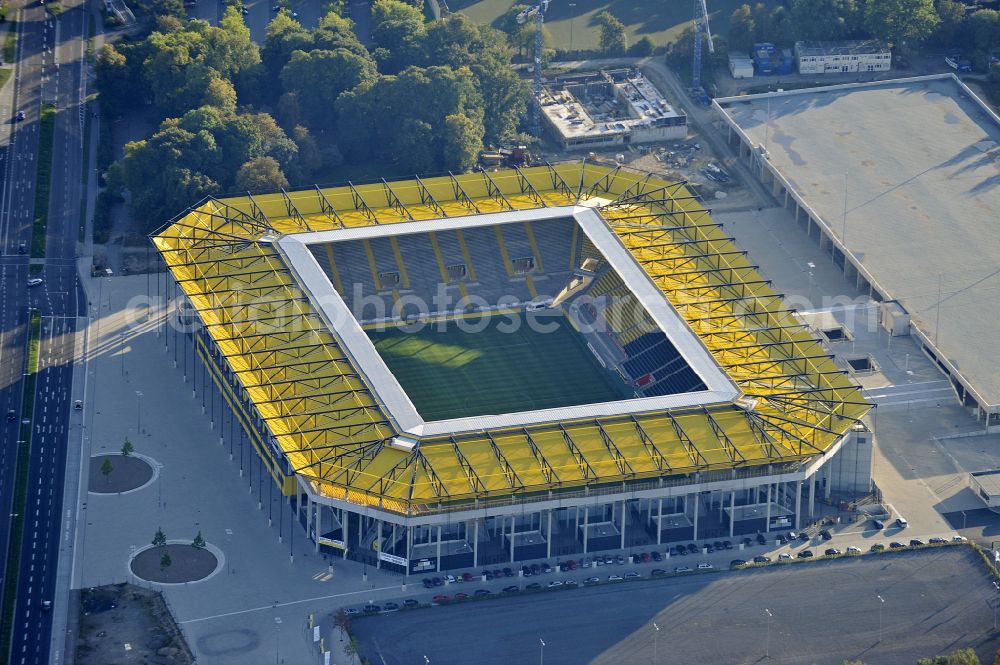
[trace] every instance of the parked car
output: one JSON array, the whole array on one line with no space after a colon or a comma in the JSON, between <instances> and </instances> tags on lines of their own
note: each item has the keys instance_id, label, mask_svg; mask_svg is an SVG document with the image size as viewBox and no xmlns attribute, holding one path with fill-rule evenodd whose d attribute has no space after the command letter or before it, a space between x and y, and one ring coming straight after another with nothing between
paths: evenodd
<instances>
[{"instance_id":1,"label":"parked car","mask_svg":"<svg viewBox=\"0 0 1000 665\"><path fill-rule=\"evenodd\" d=\"M947 542L944 538L938 537L931 537L928 542L931 544L942 544Z\"/></svg>"},{"instance_id":2,"label":"parked car","mask_svg":"<svg viewBox=\"0 0 1000 665\"><path fill-rule=\"evenodd\" d=\"M756 538L757 541L759 545L765 545L766 543L766 539L764 535L759 533Z\"/></svg>"},{"instance_id":3,"label":"parked car","mask_svg":"<svg viewBox=\"0 0 1000 665\"><path fill-rule=\"evenodd\" d=\"M869 549L870 552L880 552L884 550L886 546L882 543L874 543Z\"/></svg>"},{"instance_id":4,"label":"parked car","mask_svg":"<svg viewBox=\"0 0 1000 665\"><path fill-rule=\"evenodd\" d=\"M691 543L687 545L688 552L692 554L696 554L700 551L697 545L693 543Z\"/></svg>"},{"instance_id":5,"label":"parked car","mask_svg":"<svg viewBox=\"0 0 1000 665\"><path fill-rule=\"evenodd\" d=\"M770 563L771 561L770 557L763 555L758 555L753 558L753 562L759 564L763 564Z\"/></svg>"},{"instance_id":6,"label":"parked car","mask_svg":"<svg viewBox=\"0 0 1000 665\"><path fill-rule=\"evenodd\" d=\"M744 547L748 547L752 546L753 542L751 538L747 537L743 538L742 543Z\"/></svg>"},{"instance_id":7,"label":"parked car","mask_svg":"<svg viewBox=\"0 0 1000 665\"><path fill-rule=\"evenodd\" d=\"M381 606L377 605L370 604L365 606L363 612L366 614L377 614L381 612ZM446 595L444 599L447 599Z\"/></svg>"},{"instance_id":8,"label":"parked car","mask_svg":"<svg viewBox=\"0 0 1000 665\"><path fill-rule=\"evenodd\" d=\"M463 600L467 600L469 598L469 594L463 592L459 592L454 595L454 600L459 601Z\"/></svg>"},{"instance_id":9,"label":"parked car","mask_svg":"<svg viewBox=\"0 0 1000 665\"><path fill-rule=\"evenodd\" d=\"M723 546L725 550L729 550L733 549L733 545L731 541L727 540L726 540L724 541L723 542Z\"/></svg>"},{"instance_id":10,"label":"parked car","mask_svg":"<svg viewBox=\"0 0 1000 665\"><path fill-rule=\"evenodd\" d=\"M665 576L667 573L667 571L663 569L659 568L656 568L651 571L651 577L656 577Z\"/></svg>"},{"instance_id":11,"label":"parked car","mask_svg":"<svg viewBox=\"0 0 1000 665\"><path fill-rule=\"evenodd\" d=\"M747 561L742 559L735 559L730 562L730 569L736 569L741 568L747 565Z\"/></svg>"},{"instance_id":12,"label":"parked car","mask_svg":"<svg viewBox=\"0 0 1000 665\"><path fill-rule=\"evenodd\" d=\"M674 572L677 574L694 572L693 571L690 567L685 566L681 566L679 567L675 567Z\"/></svg>"},{"instance_id":13,"label":"parked car","mask_svg":"<svg viewBox=\"0 0 1000 665\"><path fill-rule=\"evenodd\" d=\"M512 585L504 588L503 593L510 594L519 593L520 589L517 585Z\"/></svg>"},{"instance_id":14,"label":"parked car","mask_svg":"<svg viewBox=\"0 0 1000 665\"><path fill-rule=\"evenodd\" d=\"M626 563L625 559L623 555L620 554L615 556L615 563L618 565L623 565Z\"/></svg>"},{"instance_id":15,"label":"parked car","mask_svg":"<svg viewBox=\"0 0 1000 665\"><path fill-rule=\"evenodd\" d=\"M952 537L952 542L967 542L968 539L964 536L958 535Z\"/></svg>"},{"instance_id":16,"label":"parked car","mask_svg":"<svg viewBox=\"0 0 1000 665\"><path fill-rule=\"evenodd\" d=\"M778 559L779 561L790 560L792 559L792 555L786 552L783 552L779 554Z\"/></svg>"},{"instance_id":17,"label":"parked car","mask_svg":"<svg viewBox=\"0 0 1000 665\"><path fill-rule=\"evenodd\" d=\"M879 519L874 519L872 523L875 529L880 530L884 529L885 525L883 521Z\"/></svg>"},{"instance_id":18,"label":"parked car","mask_svg":"<svg viewBox=\"0 0 1000 665\"><path fill-rule=\"evenodd\" d=\"M698 570L710 570L714 568L713 564L707 563L700 563L696 566Z\"/></svg>"},{"instance_id":19,"label":"parked car","mask_svg":"<svg viewBox=\"0 0 1000 665\"><path fill-rule=\"evenodd\" d=\"M576 570L578 566L576 561L571 559L566 562L567 568L572 571L572 570ZM505 576L508 569L504 568Z\"/></svg>"},{"instance_id":20,"label":"parked car","mask_svg":"<svg viewBox=\"0 0 1000 665\"><path fill-rule=\"evenodd\" d=\"M435 577L433 578L432 579L432 584L434 587L438 587L443 586L444 582L442 578L440 577Z\"/></svg>"},{"instance_id":21,"label":"parked car","mask_svg":"<svg viewBox=\"0 0 1000 665\"><path fill-rule=\"evenodd\" d=\"M823 529L825 530L820 531L820 535L823 540L827 541L831 540L833 536L829 530Z\"/></svg>"},{"instance_id":22,"label":"parked car","mask_svg":"<svg viewBox=\"0 0 1000 665\"><path fill-rule=\"evenodd\" d=\"M631 579L636 579L641 577L641 576L638 572L634 571L629 571L624 576L626 580Z\"/></svg>"},{"instance_id":23,"label":"parked car","mask_svg":"<svg viewBox=\"0 0 1000 665\"><path fill-rule=\"evenodd\" d=\"M862 550L858 547L854 546L848 546L846 549L846 553L852 555L861 554Z\"/></svg>"},{"instance_id":24,"label":"parked car","mask_svg":"<svg viewBox=\"0 0 1000 665\"><path fill-rule=\"evenodd\" d=\"M710 543L705 543L703 547L704 551L709 554L713 553L714 551L714 546Z\"/></svg>"},{"instance_id":25,"label":"parked car","mask_svg":"<svg viewBox=\"0 0 1000 665\"><path fill-rule=\"evenodd\" d=\"M529 590L534 591L539 590L542 588L540 583L536 582L529 584L525 587L525 590Z\"/></svg>"},{"instance_id":26,"label":"parked car","mask_svg":"<svg viewBox=\"0 0 1000 665\"><path fill-rule=\"evenodd\" d=\"M647 563L651 561L652 559L651 555L647 552L643 552L641 555L641 560L643 563Z\"/></svg>"},{"instance_id":27,"label":"parked car","mask_svg":"<svg viewBox=\"0 0 1000 665\"><path fill-rule=\"evenodd\" d=\"M901 549L906 547L906 545L900 542L896 541L892 541L889 545L890 549Z\"/></svg>"},{"instance_id":28,"label":"parked car","mask_svg":"<svg viewBox=\"0 0 1000 665\"><path fill-rule=\"evenodd\" d=\"M585 580L584 579L584 584L596 584L600 582L600 578L596 577L590 577Z\"/></svg>"},{"instance_id":29,"label":"parked car","mask_svg":"<svg viewBox=\"0 0 1000 665\"><path fill-rule=\"evenodd\" d=\"M407 599L403 601L402 606L406 608L415 608L419 606L419 602L414 599Z\"/></svg>"},{"instance_id":30,"label":"parked car","mask_svg":"<svg viewBox=\"0 0 1000 665\"><path fill-rule=\"evenodd\" d=\"M915 538L911 538L908 544L912 547L921 546L925 545L925 544L921 539Z\"/></svg>"},{"instance_id":31,"label":"parked car","mask_svg":"<svg viewBox=\"0 0 1000 665\"><path fill-rule=\"evenodd\" d=\"M806 549L801 551L797 554L797 558L803 559L808 558L812 558L815 554L810 550Z\"/></svg>"},{"instance_id":32,"label":"parked car","mask_svg":"<svg viewBox=\"0 0 1000 665\"><path fill-rule=\"evenodd\" d=\"M464 572L461 577L464 582L469 582L473 581L473 575L468 572Z\"/></svg>"},{"instance_id":33,"label":"parked car","mask_svg":"<svg viewBox=\"0 0 1000 665\"><path fill-rule=\"evenodd\" d=\"M350 617L355 617L361 615L361 610L354 608L348 608L345 610L345 614Z\"/></svg>"},{"instance_id":34,"label":"parked car","mask_svg":"<svg viewBox=\"0 0 1000 665\"><path fill-rule=\"evenodd\" d=\"M7 411L6 415L6 419L8 422L12 422L16 420L16 412L12 409Z\"/></svg>"},{"instance_id":35,"label":"parked car","mask_svg":"<svg viewBox=\"0 0 1000 665\"><path fill-rule=\"evenodd\" d=\"M807 542L810 540L810 536L806 532L802 531L803 532L799 532L799 540L803 542Z\"/></svg>"},{"instance_id":36,"label":"parked car","mask_svg":"<svg viewBox=\"0 0 1000 665\"><path fill-rule=\"evenodd\" d=\"M391 601L387 601L382 607L383 611L388 612L392 612L399 611L400 607L397 603Z\"/></svg>"},{"instance_id":37,"label":"parked car","mask_svg":"<svg viewBox=\"0 0 1000 665\"><path fill-rule=\"evenodd\" d=\"M788 533L787 538L790 541L797 541L799 536L798 533L793 530Z\"/></svg>"},{"instance_id":38,"label":"parked car","mask_svg":"<svg viewBox=\"0 0 1000 665\"><path fill-rule=\"evenodd\" d=\"M575 580L566 580L564 584L567 587L577 587L578 585L577 581Z\"/></svg>"},{"instance_id":39,"label":"parked car","mask_svg":"<svg viewBox=\"0 0 1000 665\"><path fill-rule=\"evenodd\" d=\"M29 278L27 281L27 286L30 288L38 286L43 283L43 278Z\"/></svg>"},{"instance_id":40,"label":"parked car","mask_svg":"<svg viewBox=\"0 0 1000 665\"><path fill-rule=\"evenodd\" d=\"M22 121L26 118L25 113L23 110L19 110L16 114L15 119L18 122Z\"/></svg>"},{"instance_id":41,"label":"parked car","mask_svg":"<svg viewBox=\"0 0 1000 665\"><path fill-rule=\"evenodd\" d=\"M653 551L651 554L651 558L653 562L658 562L662 561L663 557L658 551Z\"/></svg>"},{"instance_id":42,"label":"parked car","mask_svg":"<svg viewBox=\"0 0 1000 665\"><path fill-rule=\"evenodd\" d=\"M478 597L483 597L487 596L492 595L491 591L487 589L479 589L475 590L474 595Z\"/></svg>"},{"instance_id":43,"label":"parked car","mask_svg":"<svg viewBox=\"0 0 1000 665\"><path fill-rule=\"evenodd\" d=\"M624 578L622 576L615 574L613 574L608 576L607 581L612 582L623 581Z\"/></svg>"},{"instance_id":44,"label":"parked car","mask_svg":"<svg viewBox=\"0 0 1000 665\"><path fill-rule=\"evenodd\" d=\"M784 534L779 534L778 533L777 540L781 545L785 545L789 542Z\"/></svg>"},{"instance_id":45,"label":"parked car","mask_svg":"<svg viewBox=\"0 0 1000 665\"><path fill-rule=\"evenodd\" d=\"M688 554L686 547L682 545L678 545L676 548L676 551L678 555L685 556Z\"/></svg>"},{"instance_id":46,"label":"parked car","mask_svg":"<svg viewBox=\"0 0 1000 665\"><path fill-rule=\"evenodd\" d=\"M839 549L833 548L827 548L824 552L824 556L837 556L843 553Z\"/></svg>"},{"instance_id":47,"label":"parked car","mask_svg":"<svg viewBox=\"0 0 1000 665\"><path fill-rule=\"evenodd\" d=\"M548 588L554 588L563 586L563 581L559 580L553 580L548 583Z\"/></svg>"},{"instance_id":48,"label":"parked car","mask_svg":"<svg viewBox=\"0 0 1000 665\"><path fill-rule=\"evenodd\" d=\"M902 517L898 517L895 522L896 526L901 529L905 529L908 525L908 521Z\"/></svg>"},{"instance_id":49,"label":"parked car","mask_svg":"<svg viewBox=\"0 0 1000 665\"><path fill-rule=\"evenodd\" d=\"M551 565L547 563L544 563L541 568L542 572L548 574L553 572L553 569Z\"/></svg>"},{"instance_id":50,"label":"parked car","mask_svg":"<svg viewBox=\"0 0 1000 665\"><path fill-rule=\"evenodd\" d=\"M455 583L456 579L453 575L449 574L448 574L444 576L444 578L445 582L450 583Z\"/></svg>"}]
</instances>

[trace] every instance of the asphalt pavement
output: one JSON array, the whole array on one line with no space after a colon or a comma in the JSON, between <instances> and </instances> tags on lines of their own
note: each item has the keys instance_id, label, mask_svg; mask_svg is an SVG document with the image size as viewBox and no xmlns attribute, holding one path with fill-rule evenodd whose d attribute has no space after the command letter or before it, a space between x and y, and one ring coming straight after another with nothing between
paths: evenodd
<instances>
[{"instance_id":1,"label":"asphalt pavement","mask_svg":"<svg viewBox=\"0 0 1000 665\"><path fill-rule=\"evenodd\" d=\"M360 638L360 654L379 665L400 665L413 663L494 665L539 662L546 665L706 663L746 664L760 662L832 665L855 659L873 663L907 663L962 647L974 647L986 662L1000 642L993 625L997 597L981 562L969 547L963 546L785 565L745 571L713 573L513 596L509 598L438 606L354 620L352 631Z\"/></svg>"},{"instance_id":2,"label":"asphalt pavement","mask_svg":"<svg viewBox=\"0 0 1000 665\"><path fill-rule=\"evenodd\" d=\"M44 600L53 600L61 519L75 328L81 296L75 263L82 182L83 127L82 102L84 95L81 83L86 80L83 34L86 18L83 2L64 2L62 14L55 20L38 3L25 3L19 11L18 25L21 32L10 112L23 111L26 118L13 126L4 158L0 237L2 248L0 287L0 371L4 377L0 404L20 415L21 385L29 308L39 309L43 320L29 461L29 484L20 552L8 551L9 520L3 520L3 552L21 559L9 662L25 665L49 663L52 614L41 607ZM26 286L29 258L17 250L22 243L30 249L37 172L38 124L42 103L54 103L57 109L54 137L46 251L41 270L42 285L30 289ZM0 481L0 514L11 515L18 428L5 420Z\"/></svg>"}]
</instances>

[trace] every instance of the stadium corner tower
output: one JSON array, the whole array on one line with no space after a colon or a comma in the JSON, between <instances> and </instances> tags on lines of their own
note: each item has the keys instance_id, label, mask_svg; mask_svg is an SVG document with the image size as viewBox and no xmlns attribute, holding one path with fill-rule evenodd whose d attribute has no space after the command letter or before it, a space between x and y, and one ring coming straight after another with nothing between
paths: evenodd
<instances>
[{"instance_id":1,"label":"stadium corner tower","mask_svg":"<svg viewBox=\"0 0 1000 665\"><path fill-rule=\"evenodd\" d=\"M170 306L162 323L165 341L216 412L252 483L270 476L296 517L317 549L408 574L619 550L798 527L815 512L816 502L870 491L871 433L861 420L872 407L684 184L622 169L577 163L202 201L152 237L172 276L162 285Z\"/></svg>"}]
</instances>

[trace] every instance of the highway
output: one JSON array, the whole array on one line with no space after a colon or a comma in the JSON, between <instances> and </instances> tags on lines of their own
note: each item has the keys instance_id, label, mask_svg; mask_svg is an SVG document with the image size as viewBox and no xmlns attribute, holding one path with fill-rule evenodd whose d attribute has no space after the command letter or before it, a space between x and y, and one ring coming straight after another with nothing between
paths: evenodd
<instances>
[{"instance_id":1,"label":"highway","mask_svg":"<svg viewBox=\"0 0 1000 665\"><path fill-rule=\"evenodd\" d=\"M11 140L3 153L3 172L0 193L0 375L0 409L14 410L18 421L3 421L3 449L0 453L0 515L11 516L18 428L21 410L21 387L29 307L40 310L42 325L29 460L29 481L20 552L9 551L9 518L2 521L1 551L20 558L18 583L10 653L3 660L24 665L49 663L52 613L42 610L42 600L54 600L66 457L76 316L84 310L75 261L82 185L83 119L82 112L86 13L80 1L63 3L64 11L57 20L47 15L43 7L33 2L22 4L18 19L20 32L17 67L13 81L13 102L0 108L4 122L10 122L17 109L25 112L25 120L12 124ZM47 239L41 286L28 289L28 257L17 252L22 243L30 249L39 135L38 122L43 101L54 103L57 109L54 139Z\"/></svg>"}]
</instances>

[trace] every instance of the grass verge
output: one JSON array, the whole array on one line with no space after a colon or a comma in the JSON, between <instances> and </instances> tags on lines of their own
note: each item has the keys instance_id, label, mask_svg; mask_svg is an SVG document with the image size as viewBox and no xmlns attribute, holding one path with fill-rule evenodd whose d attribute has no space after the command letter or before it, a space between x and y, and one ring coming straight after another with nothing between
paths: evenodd
<instances>
[{"instance_id":1,"label":"grass verge","mask_svg":"<svg viewBox=\"0 0 1000 665\"><path fill-rule=\"evenodd\" d=\"M9 24L4 43L3 50L4 63L13 64L16 58L16 52L18 28L16 21L10 18Z\"/></svg>"},{"instance_id":2,"label":"grass verge","mask_svg":"<svg viewBox=\"0 0 1000 665\"><path fill-rule=\"evenodd\" d=\"M39 122L39 141L34 208L30 257L35 258L41 258L45 256L47 226L51 181L54 129L56 113L56 109L53 104L47 103L42 106L41 116Z\"/></svg>"},{"instance_id":3,"label":"grass verge","mask_svg":"<svg viewBox=\"0 0 1000 665\"><path fill-rule=\"evenodd\" d=\"M4 86L11 77L13 72L13 68L9 67L0 67L0 89Z\"/></svg>"},{"instance_id":4,"label":"grass verge","mask_svg":"<svg viewBox=\"0 0 1000 665\"><path fill-rule=\"evenodd\" d=\"M40 315L38 310L32 310L30 316L26 364L22 392L22 419L20 423L12 518L5 574L5 583L0 626L0 664L7 665L10 648L15 605L17 594L20 557L30 466L30 441L32 425L33 406L37 373L40 341Z\"/></svg>"}]
</instances>

